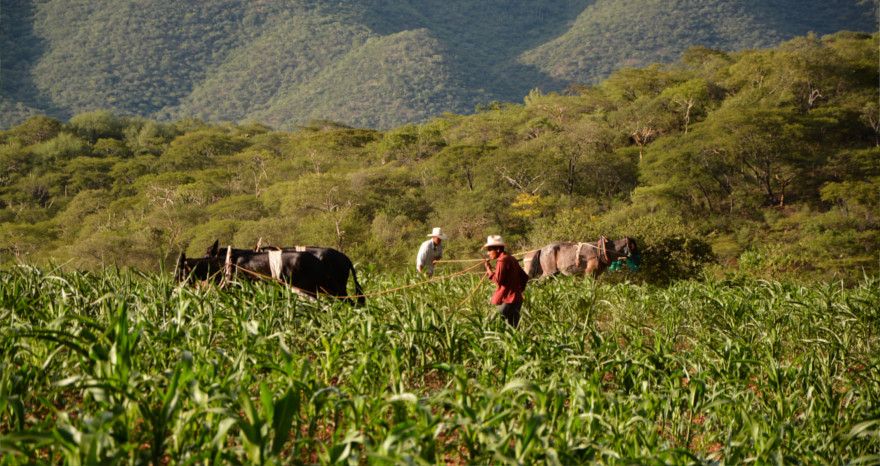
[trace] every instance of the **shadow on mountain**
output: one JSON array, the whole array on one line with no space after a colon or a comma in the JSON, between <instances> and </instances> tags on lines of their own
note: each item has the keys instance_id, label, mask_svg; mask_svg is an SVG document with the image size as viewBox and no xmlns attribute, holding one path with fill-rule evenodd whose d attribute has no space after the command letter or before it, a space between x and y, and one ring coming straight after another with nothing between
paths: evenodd
<instances>
[{"instance_id":1,"label":"shadow on mountain","mask_svg":"<svg viewBox=\"0 0 880 466\"><path fill-rule=\"evenodd\" d=\"M33 67L45 50L45 42L35 34L33 27L36 6L30 1L0 0L0 10L2 17L0 24L0 43L4 55L0 67L0 95L8 99L43 113L48 113L60 118L68 118L71 114L55 104L52 99L38 89L31 78Z\"/></svg>"},{"instance_id":2,"label":"shadow on mountain","mask_svg":"<svg viewBox=\"0 0 880 466\"><path fill-rule=\"evenodd\" d=\"M466 85L495 100L518 101L532 89L537 87L545 91L557 91L565 88L571 82L554 78L532 65L520 63L517 58L523 53L564 33L593 0L567 0L537 5L532 1L488 0L473 2L461 0L444 1L438 0L410 0L396 3L392 6L380 0L365 4L362 22L380 35L393 34L405 29L424 28L445 44L455 65L468 80Z\"/></svg>"}]
</instances>

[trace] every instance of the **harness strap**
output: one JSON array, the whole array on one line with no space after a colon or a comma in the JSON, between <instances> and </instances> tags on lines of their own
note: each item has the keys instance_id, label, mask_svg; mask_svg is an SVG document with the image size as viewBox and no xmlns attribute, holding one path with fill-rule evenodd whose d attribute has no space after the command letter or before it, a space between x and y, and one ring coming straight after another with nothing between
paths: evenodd
<instances>
[{"instance_id":1,"label":"harness strap","mask_svg":"<svg viewBox=\"0 0 880 466\"><path fill-rule=\"evenodd\" d=\"M575 266L579 269L582 263L581 254L583 247L588 243L579 242L577 247L576 254L576 262Z\"/></svg>"},{"instance_id":2,"label":"harness strap","mask_svg":"<svg viewBox=\"0 0 880 466\"><path fill-rule=\"evenodd\" d=\"M224 264L224 277L222 283L230 281L232 277L233 264L232 263L232 248L230 244L227 248L226 256Z\"/></svg>"},{"instance_id":3,"label":"harness strap","mask_svg":"<svg viewBox=\"0 0 880 466\"><path fill-rule=\"evenodd\" d=\"M269 264L271 273L273 279L278 279L281 277L282 265L282 251L278 250L273 250L271 251L267 251L268 253Z\"/></svg>"}]
</instances>

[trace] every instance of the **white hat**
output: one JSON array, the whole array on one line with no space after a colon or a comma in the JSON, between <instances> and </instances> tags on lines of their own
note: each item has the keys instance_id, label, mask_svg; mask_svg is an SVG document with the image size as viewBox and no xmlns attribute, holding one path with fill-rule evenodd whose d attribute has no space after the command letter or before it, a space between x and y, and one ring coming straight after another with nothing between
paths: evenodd
<instances>
[{"instance_id":1,"label":"white hat","mask_svg":"<svg viewBox=\"0 0 880 466\"><path fill-rule=\"evenodd\" d=\"M501 235L491 235L487 237L487 243L481 248L486 248L496 246L502 246L502 247L506 246Z\"/></svg>"},{"instance_id":2,"label":"white hat","mask_svg":"<svg viewBox=\"0 0 880 466\"><path fill-rule=\"evenodd\" d=\"M434 227L431 234L425 235L428 237L438 237L444 240L447 238L446 235L442 234L441 229L440 227Z\"/></svg>"}]
</instances>

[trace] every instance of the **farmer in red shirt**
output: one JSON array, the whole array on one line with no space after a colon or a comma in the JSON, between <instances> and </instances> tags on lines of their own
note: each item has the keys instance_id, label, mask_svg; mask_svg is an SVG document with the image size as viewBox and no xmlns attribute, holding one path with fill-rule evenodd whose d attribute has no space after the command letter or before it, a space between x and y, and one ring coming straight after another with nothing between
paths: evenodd
<instances>
[{"instance_id":1,"label":"farmer in red shirt","mask_svg":"<svg viewBox=\"0 0 880 466\"><path fill-rule=\"evenodd\" d=\"M498 285L491 298L491 304L496 305L499 312L506 321L516 329L520 319L520 311L523 301L523 294L528 278L527 274L523 271L516 259L505 251L505 244L501 236L493 235L487 238L487 243L482 247L488 249L489 258L484 261L487 277ZM489 260L497 260L494 272L491 268Z\"/></svg>"}]
</instances>

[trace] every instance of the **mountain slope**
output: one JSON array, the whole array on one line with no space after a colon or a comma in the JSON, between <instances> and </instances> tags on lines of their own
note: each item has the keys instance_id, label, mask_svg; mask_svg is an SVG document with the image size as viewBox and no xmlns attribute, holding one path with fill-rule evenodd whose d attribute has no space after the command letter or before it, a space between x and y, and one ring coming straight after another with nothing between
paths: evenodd
<instances>
[{"instance_id":1,"label":"mountain slope","mask_svg":"<svg viewBox=\"0 0 880 466\"><path fill-rule=\"evenodd\" d=\"M262 119L287 129L313 118L332 118L350 124L386 127L421 120L444 111L465 112L491 100L518 101L531 89L560 90L575 82L594 82L619 67L674 61L688 46L701 45L729 50L767 46L810 31L822 34L844 29L873 31L875 3L862 0L778 0L774 2L719 0L540 0L294 0L282 3L263 0L205 0L198 2L169 2L162 0L117 0L111 9L96 0L0 0L0 126L7 127L38 111L61 118L97 108L161 119L196 117L212 121ZM364 85L364 79L379 80L380 85Z\"/></svg>"},{"instance_id":2,"label":"mountain slope","mask_svg":"<svg viewBox=\"0 0 880 466\"><path fill-rule=\"evenodd\" d=\"M196 84L192 92L161 112L172 118L194 116L208 120L234 120L266 111L275 101L299 92L298 88L316 77L324 70L375 35L367 28L352 21L340 22L338 16L310 10L296 10L281 13L273 18L271 24L264 26L255 39L237 48L204 79Z\"/></svg>"},{"instance_id":3,"label":"mountain slope","mask_svg":"<svg viewBox=\"0 0 880 466\"><path fill-rule=\"evenodd\" d=\"M658 62L670 62L677 59L687 48L697 45L728 50L767 47L797 35L813 32L824 34L843 29L874 29L870 8L862 2L786 1L767 2L761 1L716 0L711 2L700 0L598 0L583 11L569 30L557 38L525 53L520 57L523 63L533 65L557 79L594 83L619 67L636 67Z\"/></svg>"},{"instance_id":4,"label":"mountain slope","mask_svg":"<svg viewBox=\"0 0 880 466\"><path fill-rule=\"evenodd\" d=\"M471 102L486 99L467 93L467 88L461 85L462 79L450 65L450 61L441 44L424 30L416 30L370 39L361 47L355 49L294 92L290 92L277 100L264 112L256 113L255 119L277 125L297 119L328 119L348 122L359 126L388 127L401 121L419 121L446 111L466 112L472 108ZM395 109L393 114L385 113L383 109Z\"/></svg>"},{"instance_id":5,"label":"mountain slope","mask_svg":"<svg viewBox=\"0 0 880 466\"><path fill-rule=\"evenodd\" d=\"M35 85L58 105L75 112L97 106L104 106L137 114L150 114L168 105L173 105L192 91L193 84L206 78L212 66L223 61L232 50L250 39L254 28L247 25L247 18L253 14L249 2L241 0L213 0L209 2L168 2L160 0L114 2L114 8L99 8L100 2L41 2L35 21L35 28L46 44L46 50L38 59L33 71Z\"/></svg>"}]
</instances>

